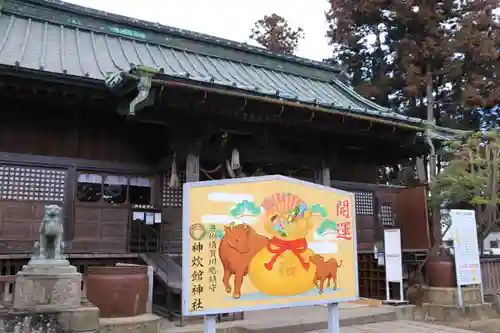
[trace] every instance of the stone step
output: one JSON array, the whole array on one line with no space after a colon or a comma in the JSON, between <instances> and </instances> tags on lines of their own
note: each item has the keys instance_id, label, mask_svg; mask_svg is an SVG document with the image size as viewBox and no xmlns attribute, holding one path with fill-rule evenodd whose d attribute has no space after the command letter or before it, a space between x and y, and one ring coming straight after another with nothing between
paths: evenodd
<instances>
[{"instance_id":1,"label":"stone step","mask_svg":"<svg viewBox=\"0 0 500 333\"><path fill-rule=\"evenodd\" d=\"M100 328L100 332L113 333L122 333L126 332L143 333L159 333L160 318L158 316L151 314L144 314L137 316L133 317L119 318L101 318L99 321Z\"/></svg>"},{"instance_id":2,"label":"stone step","mask_svg":"<svg viewBox=\"0 0 500 333\"><path fill-rule=\"evenodd\" d=\"M340 333L415 333L473 333L475 332L459 328L426 323L407 321L394 321L392 322L386 322L346 327L341 328ZM309 333L327 333L326 330L319 330Z\"/></svg>"},{"instance_id":3,"label":"stone step","mask_svg":"<svg viewBox=\"0 0 500 333\"><path fill-rule=\"evenodd\" d=\"M458 328L467 329L477 332L498 332L498 329L500 329L500 320L499 318L495 318L493 319L489 319L477 321L473 321L465 323L461 323L457 326Z\"/></svg>"},{"instance_id":4,"label":"stone step","mask_svg":"<svg viewBox=\"0 0 500 333\"><path fill-rule=\"evenodd\" d=\"M248 333L299 333L319 330L323 330L327 328L327 307L315 306L317 307L307 307L308 311L304 308L285 309L266 311L257 311L253 313L246 313L244 320L228 322L222 322L217 325L217 332ZM361 325L380 322L394 321L400 318L396 308L383 306L377 307L363 306L365 307L357 306L355 307L340 309L340 324L344 327L355 325ZM170 323L163 326L162 333L203 333L203 324L189 325L185 327L176 327Z\"/></svg>"}]
</instances>

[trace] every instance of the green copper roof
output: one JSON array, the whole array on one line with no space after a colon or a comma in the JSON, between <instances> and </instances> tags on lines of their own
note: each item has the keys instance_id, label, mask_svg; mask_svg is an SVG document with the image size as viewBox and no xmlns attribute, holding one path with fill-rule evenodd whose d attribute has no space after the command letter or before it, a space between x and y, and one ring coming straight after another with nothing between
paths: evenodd
<instances>
[{"instance_id":1,"label":"green copper roof","mask_svg":"<svg viewBox=\"0 0 500 333\"><path fill-rule=\"evenodd\" d=\"M439 141L458 140L469 135L474 132L470 130L464 130L447 128L438 126L434 124L426 123L423 123L425 130L426 135L435 140Z\"/></svg>"},{"instance_id":2,"label":"green copper roof","mask_svg":"<svg viewBox=\"0 0 500 333\"><path fill-rule=\"evenodd\" d=\"M340 69L321 63L293 56L277 54L244 44L102 12L53 0L4 0L0 18L0 65L16 67L65 75L100 80L117 73L125 73L139 66L153 68L164 77L174 80L179 79L197 84L220 86L289 102L317 106L327 111L333 110L393 120L401 123L421 124L422 120L397 114L362 97L347 85Z\"/></svg>"}]
</instances>

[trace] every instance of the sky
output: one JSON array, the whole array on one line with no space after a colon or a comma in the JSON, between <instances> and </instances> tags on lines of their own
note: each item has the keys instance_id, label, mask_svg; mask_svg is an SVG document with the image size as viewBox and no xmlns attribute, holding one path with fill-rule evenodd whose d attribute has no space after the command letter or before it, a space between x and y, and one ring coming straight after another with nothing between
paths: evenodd
<instances>
[{"instance_id":1,"label":"sky","mask_svg":"<svg viewBox=\"0 0 500 333\"><path fill-rule=\"evenodd\" d=\"M244 42L255 45L248 37L255 21L266 15L275 13L286 18L293 27L301 26L305 32L305 39L300 42L296 55L303 57L320 61L331 56L332 52L332 47L328 45L325 35L328 26L326 22L324 13L328 8L328 0L293 1L287 0L254 0L250 1L232 0L138 0L64 0L67 2L139 19L203 33L240 42Z\"/></svg>"}]
</instances>

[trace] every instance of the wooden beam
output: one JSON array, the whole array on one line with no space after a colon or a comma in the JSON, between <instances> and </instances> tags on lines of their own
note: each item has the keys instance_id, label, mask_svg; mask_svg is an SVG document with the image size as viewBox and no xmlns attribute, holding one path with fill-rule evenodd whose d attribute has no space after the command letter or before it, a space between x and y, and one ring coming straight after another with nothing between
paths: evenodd
<instances>
[{"instance_id":1,"label":"wooden beam","mask_svg":"<svg viewBox=\"0 0 500 333\"><path fill-rule=\"evenodd\" d=\"M158 121L163 122L172 128L189 132L191 127L195 124L203 124L207 129L214 132L219 131L223 131L232 132L249 135L261 135L263 130L273 133L275 138L302 140L309 138L314 138L319 141L316 144L332 146L332 141L336 141L333 145L338 146L336 142L343 141L352 146L355 142L359 147L368 149L373 152L377 148L385 150L390 146L394 155L398 149L404 154L408 156L413 156L413 151L418 154L427 147L422 144L420 149L414 135L400 135L384 132L379 133L363 131L363 129L350 126L345 128L335 127L330 126L327 120L322 126L329 129L318 130L308 123L300 123L284 125L277 122L249 122L227 116L200 113L187 110L184 112L169 112L168 115L163 115L153 112L145 112L138 116L144 121Z\"/></svg>"},{"instance_id":2,"label":"wooden beam","mask_svg":"<svg viewBox=\"0 0 500 333\"><path fill-rule=\"evenodd\" d=\"M212 94L207 95L202 92L198 92L179 89L166 89L158 100L162 101L162 110L167 105L172 109L180 109L184 115L186 109L203 114L219 115L223 114L235 118L252 122L279 122L283 125L290 121L297 121L302 122L302 125L311 124L314 128L329 131L336 124L348 125L346 124L355 125L362 132L369 132L380 131L380 134L405 133L416 133L415 130L397 127L368 120L351 118L346 115L288 107L283 107L279 105L262 103L258 102L224 96L219 96ZM341 128L336 128L336 130L341 130Z\"/></svg>"},{"instance_id":3,"label":"wooden beam","mask_svg":"<svg viewBox=\"0 0 500 333\"><path fill-rule=\"evenodd\" d=\"M63 75L46 71L35 71L21 67L15 67L0 65L0 73L4 77L8 78L7 81L22 80L25 82L30 82L34 85L41 86L46 86L48 83L63 86L69 88L89 88L97 90L106 91L108 90L101 80L85 77L78 77L67 75Z\"/></svg>"},{"instance_id":4,"label":"wooden beam","mask_svg":"<svg viewBox=\"0 0 500 333\"><path fill-rule=\"evenodd\" d=\"M0 163L12 165L25 165L45 167L60 167L64 168L71 167L75 167L79 169L114 172L134 173L143 174L150 174L156 172L152 166L120 163L104 161L57 157L45 156L40 155L22 154L4 152L0 152Z\"/></svg>"},{"instance_id":5,"label":"wooden beam","mask_svg":"<svg viewBox=\"0 0 500 333\"><path fill-rule=\"evenodd\" d=\"M377 137L366 138L358 136L354 130L347 134L339 133L335 131L325 132L319 132L297 126L284 127L274 123L266 124L262 123L256 124L233 120L223 117L199 117L197 118L192 118L190 123L195 123L203 124L207 127L206 134L213 133L211 134L225 132L258 137L262 141L272 144L263 138L265 130L267 135L272 134L272 139L276 140L301 141L315 141L315 146L323 146L329 149L336 147L357 147L361 150L365 149L372 152L378 150L386 150L390 146L394 155L399 149L405 155L412 156L412 148L419 152L413 142L413 138L394 138L390 140ZM170 127L174 127L185 132L191 131L189 125L182 127L176 120L166 121L165 122Z\"/></svg>"},{"instance_id":6,"label":"wooden beam","mask_svg":"<svg viewBox=\"0 0 500 333\"><path fill-rule=\"evenodd\" d=\"M296 154L283 151L269 151L247 145L237 147L240 153L240 158L242 163L249 162L255 164L285 164L291 167L297 168L305 165L314 166L320 165L322 160L320 156L313 154ZM229 158L228 154L219 147L204 147L202 153L202 157L215 163L219 163Z\"/></svg>"},{"instance_id":7,"label":"wooden beam","mask_svg":"<svg viewBox=\"0 0 500 333\"><path fill-rule=\"evenodd\" d=\"M64 254L70 259L111 259L118 258L116 259L124 258L122 259L129 258L139 258L139 253L119 253L115 254L111 253L80 253L82 254L74 253L75 254L69 253ZM0 260L28 260L32 257L32 253L18 253L14 254L0 254Z\"/></svg>"},{"instance_id":8,"label":"wooden beam","mask_svg":"<svg viewBox=\"0 0 500 333\"><path fill-rule=\"evenodd\" d=\"M373 191L379 189L389 189L400 190L406 188L405 186L393 185L386 185L371 183L364 183L356 182L342 181L332 180L331 183L331 187L340 188L340 189L349 190L362 190Z\"/></svg>"}]
</instances>

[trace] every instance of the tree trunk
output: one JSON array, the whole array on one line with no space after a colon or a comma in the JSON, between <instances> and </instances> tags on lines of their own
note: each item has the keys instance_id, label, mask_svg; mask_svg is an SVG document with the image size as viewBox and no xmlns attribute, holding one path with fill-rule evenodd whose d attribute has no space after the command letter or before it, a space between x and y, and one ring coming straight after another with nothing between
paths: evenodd
<instances>
[{"instance_id":1,"label":"tree trunk","mask_svg":"<svg viewBox=\"0 0 500 333\"><path fill-rule=\"evenodd\" d=\"M426 69L427 73L426 97L427 103L427 120L430 124L435 122L434 111L434 102L432 82L432 74L430 66L428 64ZM432 209L431 218L432 216L432 233L434 242L436 243L441 241L441 226L440 211L440 207L431 207ZM436 156L435 151L432 151L429 157L429 184L431 184L437 174L437 160Z\"/></svg>"},{"instance_id":2,"label":"tree trunk","mask_svg":"<svg viewBox=\"0 0 500 333\"><path fill-rule=\"evenodd\" d=\"M478 235L478 240L479 254L481 257L484 253L484 240L485 240L487 236L485 236L481 233L482 234Z\"/></svg>"}]
</instances>

